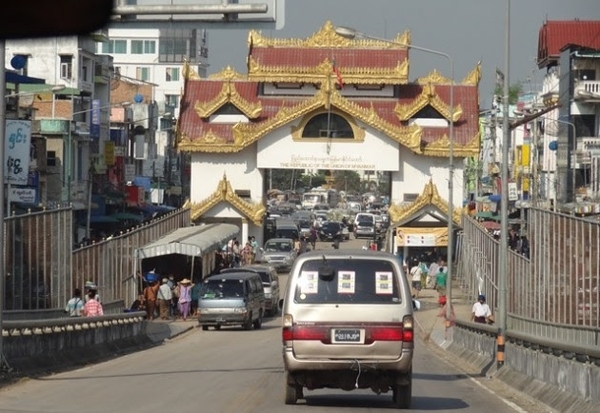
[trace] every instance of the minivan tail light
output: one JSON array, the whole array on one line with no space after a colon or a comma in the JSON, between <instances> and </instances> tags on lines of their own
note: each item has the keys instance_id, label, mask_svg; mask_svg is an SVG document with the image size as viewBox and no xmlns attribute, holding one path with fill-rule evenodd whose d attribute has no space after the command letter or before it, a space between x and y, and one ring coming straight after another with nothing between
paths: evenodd
<instances>
[{"instance_id":1,"label":"minivan tail light","mask_svg":"<svg viewBox=\"0 0 600 413\"><path fill-rule=\"evenodd\" d=\"M282 333L282 339L285 341L290 341L294 340L303 341L315 341L330 342L330 328L321 326L301 326L295 325L291 327L284 326Z\"/></svg>"},{"instance_id":2,"label":"minivan tail light","mask_svg":"<svg viewBox=\"0 0 600 413\"><path fill-rule=\"evenodd\" d=\"M370 329L370 341L404 341L404 333L401 325L390 327L388 326L374 327Z\"/></svg>"},{"instance_id":3,"label":"minivan tail light","mask_svg":"<svg viewBox=\"0 0 600 413\"><path fill-rule=\"evenodd\" d=\"M414 331L413 329L414 323L412 315L407 315L403 317L403 326L405 338L404 339L405 342L413 342L414 340Z\"/></svg>"}]
</instances>

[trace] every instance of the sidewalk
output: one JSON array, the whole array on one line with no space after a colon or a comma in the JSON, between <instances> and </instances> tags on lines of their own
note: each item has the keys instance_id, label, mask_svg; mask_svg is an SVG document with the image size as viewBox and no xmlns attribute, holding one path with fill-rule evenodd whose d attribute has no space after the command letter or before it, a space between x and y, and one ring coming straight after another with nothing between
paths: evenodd
<instances>
[{"instance_id":1,"label":"sidewalk","mask_svg":"<svg viewBox=\"0 0 600 413\"><path fill-rule=\"evenodd\" d=\"M452 329L446 329L445 322L446 309L438 304L438 294L436 290L432 289L424 289L420 291L418 298L421 304L421 309L415 312L415 319L416 331L420 331L424 341L430 341L445 349L452 341ZM461 320L470 320L472 307L472 304L459 287L455 280L452 285L452 303L456 319Z\"/></svg>"},{"instance_id":2,"label":"sidewalk","mask_svg":"<svg viewBox=\"0 0 600 413\"><path fill-rule=\"evenodd\" d=\"M179 320L166 320L154 319L156 320L146 322L146 335L153 343L157 343L174 338L197 327L198 325L198 321L197 317L189 317L187 321Z\"/></svg>"}]
</instances>

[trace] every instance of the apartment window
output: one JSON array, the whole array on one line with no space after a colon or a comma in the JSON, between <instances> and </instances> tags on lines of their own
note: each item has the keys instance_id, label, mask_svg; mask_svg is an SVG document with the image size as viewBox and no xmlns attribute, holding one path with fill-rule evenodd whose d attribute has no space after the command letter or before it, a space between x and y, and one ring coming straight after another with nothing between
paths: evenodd
<instances>
[{"instance_id":1,"label":"apartment window","mask_svg":"<svg viewBox=\"0 0 600 413\"><path fill-rule=\"evenodd\" d=\"M72 79L73 56L71 55L61 55L60 58L60 68L61 78L64 79Z\"/></svg>"},{"instance_id":2,"label":"apartment window","mask_svg":"<svg viewBox=\"0 0 600 413\"><path fill-rule=\"evenodd\" d=\"M182 29L167 29L163 30L160 30L159 51L159 62L174 62L179 63L183 62L185 58L194 59L196 56L197 51L196 40L196 30Z\"/></svg>"},{"instance_id":3,"label":"apartment window","mask_svg":"<svg viewBox=\"0 0 600 413\"><path fill-rule=\"evenodd\" d=\"M56 151L47 151L46 162L47 166L56 166Z\"/></svg>"},{"instance_id":4,"label":"apartment window","mask_svg":"<svg viewBox=\"0 0 600 413\"><path fill-rule=\"evenodd\" d=\"M180 97L179 95L165 95L165 106L168 106L173 108L177 108L179 107L179 103Z\"/></svg>"},{"instance_id":5,"label":"apartment window","mask_svg":"<svg viewBox=\"0 0 600 413\"><path fill-rule=\"evenodd\" d=\"M156 54L156 41L150 40L131 40L131 54Z\"/></svg>"},{"instance_id":6,"label":"apartment window","mask_svg":"<svg viewBox=\"0 0 600 413\"><path fill-rule=\"evenodd\" d=\"M150 79L150 68L146 67L137 67L136 70L136 79L144 81L149 81Z\"/></svg>"},{"instance_id":7,"label":"apartment window","mask_svg":"<svg viewBox=\"0 0 600 413\"><path fill-rule=\"evenodd\" d=\"M166 76L165 80L168 81L179 81L180 79L180 69L178 68L169 67L167 68L166 69Z\"/></svg>"},{"instance_id":8,"label":"apartment window","mask_svg":"<svg viewBox=\"0 0 600 413\"><path fill-rule=\"evenodd\" d=\"M110 40L102 44L102 53L117 54L127 54L127 40Z\"/></svg>"}]
</instances>

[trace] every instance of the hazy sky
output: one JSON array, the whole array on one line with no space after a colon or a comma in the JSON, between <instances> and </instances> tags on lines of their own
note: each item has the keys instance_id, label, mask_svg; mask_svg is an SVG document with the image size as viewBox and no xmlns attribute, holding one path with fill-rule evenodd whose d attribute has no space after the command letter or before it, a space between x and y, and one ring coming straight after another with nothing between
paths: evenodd
<instances>
[{"instance_id":1,"label":"hazy sky","mask_svg":"<svg viewBox=\"0 0 600 413\"><path fill-rule=\"evenodd\" d=\"M280 30L261 30L268 37L299 38L308 37L321 28L326 20L331 20L335 26L348 26L377 37L393 38L407 29L411 31L412 44L450 54L454 62L455 78L459 82L481 60L483 77L480 86L481 106L489 105L494 86L496 66L503 70L505 62L506 14L506 0L285 0L285 27ZM510 84L521 81L526 92L540 84L545 71L538 69L535 60L537 54L538 32L545 20L600 20L600 0L512 0L510 24ZM214 73L229 65L243 73L247 73L246 64L248 30L224 30L209 31L209 73ZM412 50L410 54L410 80L424 75L435 68L448 77L450 73L448 60L431 54Z\"/></svg>"}]
</instances>

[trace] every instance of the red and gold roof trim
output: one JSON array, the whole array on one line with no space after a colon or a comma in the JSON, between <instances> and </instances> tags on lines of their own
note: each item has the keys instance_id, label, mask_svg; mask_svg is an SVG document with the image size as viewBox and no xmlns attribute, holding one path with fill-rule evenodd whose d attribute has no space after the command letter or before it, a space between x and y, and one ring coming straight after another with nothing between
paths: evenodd
<instances>
[{"instance_id":1,"label":"red and gold roof trim","mask_svg":"<svg viewBox=\"0 0 600 413\"><path fill-rule=\"evenodd\" d=\"M236 194L226 176L224 175L222 180L218 184L217 189L208 197L204 200L198 203L190 203L192 221L196 221L212 208L222 202L227 202L235 208L253 223L258 226L262 225L262 221L266 211L265 205L247 202Z\"/></svg>"},{"instance_id":2,"label":"red and gold roof trim","mask_svg":"<svg viewBox=\"0 0 600 413\"><path fill-rule=\"evenodd\" d=\"M395 223L400 222L416 214L428 206L434 206L441 212L447 216L448 214L448 202L440 196L435 184L430 180L425 186L423 191L415 201L407 205L402 205L394 204L390 205L388 211L390 215L391 222ZM452 215L454 224L460 225L462 212L461 208L454 208Z\"/></svg>"}]
</instances>

